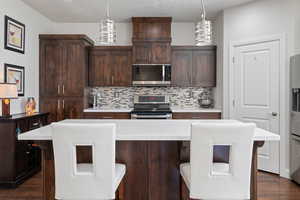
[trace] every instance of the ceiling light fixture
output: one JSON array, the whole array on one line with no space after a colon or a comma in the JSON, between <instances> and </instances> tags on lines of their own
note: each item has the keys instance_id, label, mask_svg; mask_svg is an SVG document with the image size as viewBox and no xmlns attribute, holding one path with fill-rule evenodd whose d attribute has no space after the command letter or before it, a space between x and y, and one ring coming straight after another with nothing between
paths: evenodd
<instances>
[{"instance_id":1,"label":"ceiling light fixture","mask_svg":"<svg viewBox=\"0 0 300 200\"><path fill-rule=\"evenodd\" d=\"M212 45L212 22L208 20L206 20L206 13L204 4L204 0L201 0L202 8L201 19L197 24L196 22L195 31L195 37L196 45L199 46Z\"/></svg>"},{"instance_id":2,"label":"ceiling light fixture","mask_svg":"<svg viewBox=\"0 0 300 200\"><path fill-rule=\"evenodd\" d=\"M106 11L106 18L102 20L101 19L100 26L100 32L99 43L103 45L110 45L115 43L116 41L116 28L114 20L113 21L110 17L110 13L109 0L107 0Z\"/></svg>"}]
</instances>

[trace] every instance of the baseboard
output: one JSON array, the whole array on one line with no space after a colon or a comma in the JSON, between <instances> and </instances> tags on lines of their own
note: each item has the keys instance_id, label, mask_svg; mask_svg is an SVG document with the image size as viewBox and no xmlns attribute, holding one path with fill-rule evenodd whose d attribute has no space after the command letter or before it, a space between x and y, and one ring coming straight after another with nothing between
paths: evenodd
<instances>
[{"instance_id":1,"label":"baseboard","mask_svg":"<svg viewBox=\"0 0 300 200\"><path fill-rule=\"evenodd\" d=\"M1 181L0 184L0 188L7 188L12 189L16 188L21 184L26 181L26 180L34 175L40 171L41 171L41 166L38 166L28 171L20 176L17 177L16 180L12 181Z\"/></svg>"},{"instance_id":2,"label":"baseboard","mask_svg":"<svg viewBox=\"0 0 300 200\"><path fill-rule=\"evenodd\" d=\"M291 179L290 174L290 173L289 169L284 169L286 170L282 170L280 174L280 177L287 178L287 179Z\"/></svg>"}]
</instances>

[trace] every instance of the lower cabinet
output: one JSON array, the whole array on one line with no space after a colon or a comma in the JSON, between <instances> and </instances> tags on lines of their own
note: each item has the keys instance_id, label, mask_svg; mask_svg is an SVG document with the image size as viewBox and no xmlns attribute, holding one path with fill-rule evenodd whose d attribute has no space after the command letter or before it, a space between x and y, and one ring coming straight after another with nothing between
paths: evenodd
<instances>
[{"instance_id":1,"label":"lower cabinet","mask_svg":"<svg viewBox=\"0 0 300 200\"><path fill-rule=\"evenodd\" d=\"M107 112L108 113L100 112L85 112L83 115L85 120L86 119L129 119L131 118L130 113L126 113L110 112L111 113Z\"/></svg>"},{"instance_id":2,"label":"lower cabinet","mask_svg":"<svg viewBox=\"0 0 300 200\"><path fill-rule=\"evenodd\" d=\"M66 119L79 119L83 117L83 106L84 108L83 102L84 102L82 97L58 97L56 98L41 98L40 101L40 111L43 112L48 112L50 113L49 118L49 123L54 122L60 121Z\"/></svg>"},{"instance_id":3,"label":"lower cabinet","mask_svg":"<svg viewBox=\"0 0 300 200\"><path fill-rule=\"evenodd\" d=\"M195 119L193 120L202 119L221 119L221 113L217 112L216 113L208 112L194 112L196 113L191 112L183 113L185 112L182 112L178 113L173 113L173 119Z\"/></svg>"},{"instance_id":4,"label":"lower cabinet","mask_svg":"<svg viewBox=\"0 0 300 200\"><path fill-rule=\"evenodd\" d=\"M20 114L14 115L10 118L4 119L0 119L0 156L1 160L0 175L0 187L10 188L14 188L25 181L25 180L33 175L41 169L41 151L39 147L35 146L32 141L19 141L17 138L18 134L44 126L48 124L48 113L41 113L31 116L27 116L24 114Z\"/></svg>"}]
</instances>

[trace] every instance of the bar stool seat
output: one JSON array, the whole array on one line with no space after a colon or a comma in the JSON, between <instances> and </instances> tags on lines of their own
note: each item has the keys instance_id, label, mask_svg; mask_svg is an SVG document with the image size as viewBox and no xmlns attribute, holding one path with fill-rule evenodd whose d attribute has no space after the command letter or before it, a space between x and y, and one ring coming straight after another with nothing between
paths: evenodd
<instances>
[{"instance_id":1,"label":"bar stool seat","mask_svg":"<svg viewBox=\"0 0 300 200\"><path fill-rule=\"evenodd\" d=\"M180 173L183 179L186 184L186 185L190 190L191 174L191 167L190 163L182 163L180 166ZM213 167L214 174L220 175L224 174L228 174L229 168L229 164L225 163L215 163L214 162Z\"/></svg>"},{"instance_id":2,"label":"bar stool seat","mask_svg":"<svg viewBox=\"0 0 300 200\"><path fill-rule=\"evenodd\" d=\"M116 163L115 166L115 179L114 181L115 185L115 189L116 191L123 178L126 172L126 166L123 164ZM88 172L92 173L93 171L93 166L92 164L82 163L77 165L78 172Z\"/></svg>"}]
</instances>

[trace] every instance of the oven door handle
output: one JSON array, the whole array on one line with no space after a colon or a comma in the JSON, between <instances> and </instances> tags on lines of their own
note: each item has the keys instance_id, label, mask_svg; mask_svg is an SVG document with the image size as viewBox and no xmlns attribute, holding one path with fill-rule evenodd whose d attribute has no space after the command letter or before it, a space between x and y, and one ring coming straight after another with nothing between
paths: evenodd
<instances>
[{"instance_id":1,"label":"oven door handle","mask_svg":"<svg viewBox=\"0 0 300 200\"><path fill-rule=\"evenodd\" d=\"M132 114L131 117L133 119L169 119L173 116L171 114L161 115L142 115Z\"/></svg>"}]
</instances>

